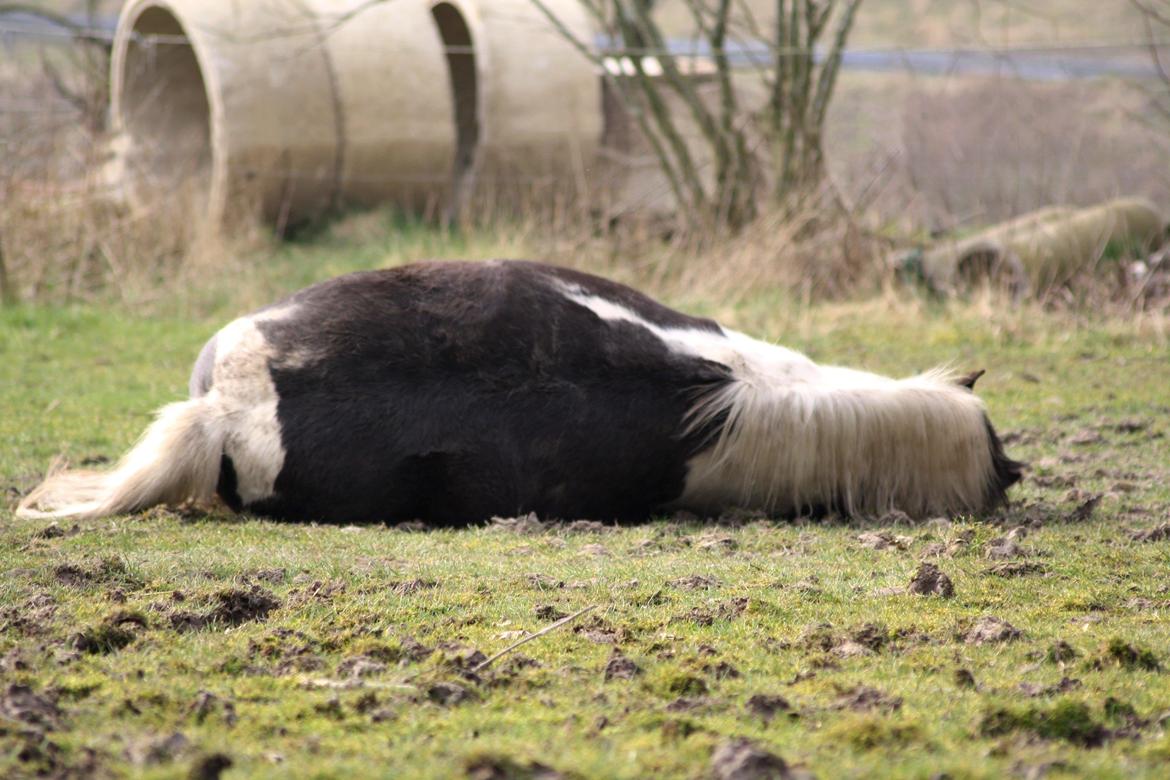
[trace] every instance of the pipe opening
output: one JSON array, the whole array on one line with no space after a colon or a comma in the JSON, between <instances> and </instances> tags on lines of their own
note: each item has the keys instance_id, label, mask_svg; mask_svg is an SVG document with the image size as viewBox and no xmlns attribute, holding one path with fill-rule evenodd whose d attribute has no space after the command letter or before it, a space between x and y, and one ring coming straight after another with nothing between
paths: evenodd
<instances>
[{"instance_id":1,"label":"pipe opening","mask_svg":"<svg viewBox=\"0 0 1170 780\"><path fill-rule=\"evenodd\" d=\"M144 201L163 192L170 196L180 190L205 203L210 187L212 159L211 134L211 111L201 68L190 44L175 43L173 36L186 36L185 30L168 10L150 6L135 20L123 65L120 121L126 135L124 161L130 180Z\"/></svg>"},{"instance_id":2,"label":"pipe opening","mask_svg":"<svg viewBox=\"0 0 1170 780\"><path fill-rule=\"evenodd\" d=\"M479 119L478 81L473 40L468 26L463 16L455 6L441 1L433 6L431 12L446 52L456 129L456 145L453 174L452 215L457 215L473 187L473 172L480 131Z\"/></svg>"}]
</instances>

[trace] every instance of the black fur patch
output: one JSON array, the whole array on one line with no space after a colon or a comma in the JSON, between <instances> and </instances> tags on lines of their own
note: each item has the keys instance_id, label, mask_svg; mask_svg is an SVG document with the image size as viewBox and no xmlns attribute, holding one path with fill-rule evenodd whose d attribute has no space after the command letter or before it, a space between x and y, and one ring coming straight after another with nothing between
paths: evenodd
<instances>
[{"instance_id":1,"label":"black fur patch","mask_svg":"<svg viewBox=\"0 0 1170 780\"><path fill-rule=\"evenodd\" d=\"M420 519L439 524L461 524L532 511L545 518L641 519L682 494L688 460L710 440L711 429L683 436L686 414L698 398L731 380L725 366L672 352L646 328L625 321L607 321L563 295L554 279L625 306L655 325L720 332L716 323L675 312L628 288L584 274L527 262L425 264L348 275L308 288L285 302L298 306L293 317L257 324L279 354L308 355L308 363L291 368L274 359L271 372L279 396L278 415L286 455L273 497L250 508L278 518L347 522Z\"/></svg>"},{"instance_id":2,"label":"black fur patch","mask_svg":"<svg viewBox=\"0 0 1170 780\"><path fill-rule=\"evenodd\" d=\"M242 510L243 506L242 500L238 493L238 487L237 476L233 461L225 453L221 458L220 468L216 490L221 499L234 511L238 512Z\"/></svg>"},{"instance_id":3,"label":"black fur patch","mask_svg":"<svg viewBox=\"0 0 1170 780\"><path fill-rule=\"evenodd\" d=\"M1006 501L1006 490L1021 480L1026 463L1016 461L1007 456L1001 441L988 418L984 414L984 420L988 437L990 444L994 475L992 482L988 486L987 508L999 506Z\"/></svg>"}]
</instances>

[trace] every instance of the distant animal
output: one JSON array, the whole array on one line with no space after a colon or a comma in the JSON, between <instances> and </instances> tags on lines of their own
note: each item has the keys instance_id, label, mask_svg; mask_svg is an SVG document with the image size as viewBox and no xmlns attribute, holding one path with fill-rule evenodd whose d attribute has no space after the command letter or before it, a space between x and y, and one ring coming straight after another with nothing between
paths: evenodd
<instances>
[{"instance_id":1,"label":"distant animal","mask_svg":"<svg viewBox=\"0 0 1170 780\"><path fill-rule=\"evenodd\" d=\"M868 516L899 508L913 517L986 512L1001 503L1023 466L1007 457L972 386L978 373L965 379L938 370L900 380L816 363L801 354L671 309L632 289L593 275L532 262L495 261L482 263L426 263L340 276L224 326L202 349L190 380L190 399L165 406L135 447L110 472L66 471L50 476L24 499L17 512L22 516L96 518L165 505L221 499L231 508L280 519L345 523L411 520L454 526L532 511L544 518L638 520L680 507L704 514L740 506L786 516L832 512Z\"/></svg>"}]
</instances>

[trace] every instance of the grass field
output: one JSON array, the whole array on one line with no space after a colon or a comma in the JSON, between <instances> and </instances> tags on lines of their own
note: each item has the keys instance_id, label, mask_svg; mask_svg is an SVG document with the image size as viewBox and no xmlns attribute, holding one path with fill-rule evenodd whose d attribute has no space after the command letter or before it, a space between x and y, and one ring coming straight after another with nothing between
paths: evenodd
<instances>
[{"instance_id":1,"label":"grass field","mask_svg":"<svg viewBox=\"0 0 1170 780\"><path fill-rule=\"evenodd\" d=\"M210 777L230 758L226 777L739 777L718 747L740 737L817 777L1165 776L1170 712L1170 526L1144 540L1130 534L1170 521L1167 344L1158 320L1093 319L971 304L942 309L904 298L802 308L763 291L733 309L701 298L675 302L828 360L901 375L941 362L990 370L979 387L1013 454L1033 464L1010 509L992 518L943 518L913 526L889 517L865 523L773 521L736 512L711 522L682 516L619 529L580 518L553 524L524 519L459 530L429 531L411 526L323 527L164 511L77 526L18 520L0 507L0 775ZM203 340L235 312L318 277L416 254L516 254L521 245L420 237L371 243L327 235L277 251L261 269L199 297L158 304L149 318L109 308L20 308L0 311L0 479L11 504L60 452L76 462L116 458L145 426L154 407L184 395L188 367ZM922 561L936 565L953 583L952 597L906 592ZM483 657L588 606L593 611L472 673Z\"/></svg>"}]
</instances>

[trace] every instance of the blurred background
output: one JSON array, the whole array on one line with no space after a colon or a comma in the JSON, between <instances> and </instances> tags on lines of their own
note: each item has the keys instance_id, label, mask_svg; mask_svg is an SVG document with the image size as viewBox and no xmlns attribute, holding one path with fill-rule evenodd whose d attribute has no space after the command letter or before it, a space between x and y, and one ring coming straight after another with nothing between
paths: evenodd
<instances>
[{"instance_id":1,"label":"blurred background","mask_svg":"<svg viewBox=\"0 0 1170 780\"><path fill-rule=\"evenodd\" d=\"M624 273L645 284L701 285L721 295L757 282L815 298L867 295L908 274L937 293L952 294L969 265L997 285L1052 303L1159 305L1163 225L1133 227L1170 207L1170 4L1160 0L886 0L798 2L787 0L505 0L436 4L408 0L149 2L51 0L0 4L0 248L6 301L142 296L217 255L249 256L371 210L385 223L456 233L509 230L555 261ZM1066 245L1058 239L983 234L1020 215L1061 206L1060 220L1119 197L1130 205Z\"/></svg>"}]
</instances>

